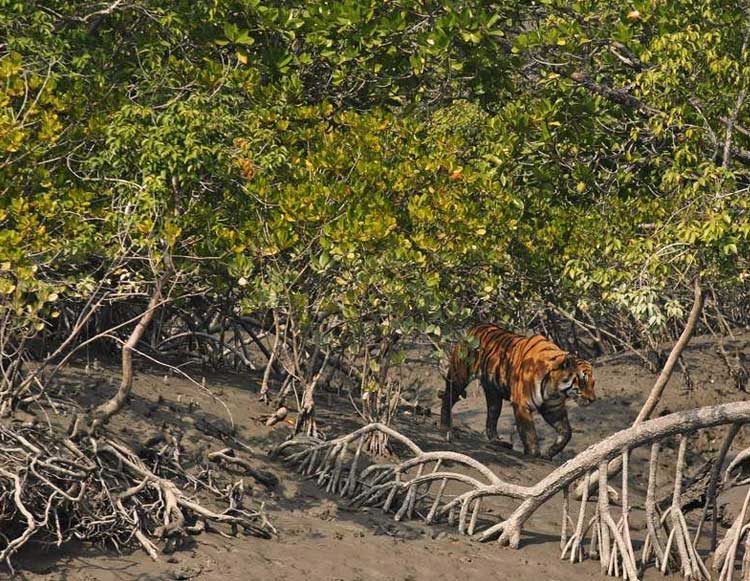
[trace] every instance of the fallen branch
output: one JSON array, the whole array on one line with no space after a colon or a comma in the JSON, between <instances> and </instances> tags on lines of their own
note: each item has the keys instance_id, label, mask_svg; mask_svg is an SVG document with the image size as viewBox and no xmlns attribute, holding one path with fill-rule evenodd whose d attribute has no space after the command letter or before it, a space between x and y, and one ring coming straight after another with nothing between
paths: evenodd
<instances>
[{"instance_id":1,"label":"fallen branch","mask_svg":"<svg viewBox=\"0 0 750 581\"><path fill-rule=\"evenodd\" d=\"M278 478L272 473L254 468L250 462L236 455L236 452L230 448L224 448L224 449L214 452L208 454L208 459L214 462L238 466L248 475L252 477L258 482L269 488L275 488L279 483Z\"/></svg>"}]
</instances>

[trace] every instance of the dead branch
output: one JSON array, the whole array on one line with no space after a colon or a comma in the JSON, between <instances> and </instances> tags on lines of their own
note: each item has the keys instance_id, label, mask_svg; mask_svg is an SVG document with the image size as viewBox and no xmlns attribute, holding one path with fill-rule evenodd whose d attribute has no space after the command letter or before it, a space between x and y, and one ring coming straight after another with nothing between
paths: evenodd
<instances>
[{"instance_id":1,"label":"dead branch","mask_svg":"<svg viewBox=\"0 0 750 581\"><path fill-rule=\"evenodd\" d=\"M30 426L0 424L0 491L0 512L3 516L3 533L0 543L0 560L12 570L12 557L32 538L59 545L73 538L90 541L124 550L142 547L153 558L158 559L158 552L170 552L180 546L186 536L205 530L207 521L227 526L233 531L269 538L275 530L266 518L263 507L243 506L242 483L224 486L224 492L204 479L205 473L190 474L180 466L179 439L168 434L152 440L155 447L148 450L161 460L148 467L143 458L126 445L103 433L74 442L58 431ZM187 494L178 483L200 485L229 507L222 510L211 510Z\"/></svg>"}]
</instances>

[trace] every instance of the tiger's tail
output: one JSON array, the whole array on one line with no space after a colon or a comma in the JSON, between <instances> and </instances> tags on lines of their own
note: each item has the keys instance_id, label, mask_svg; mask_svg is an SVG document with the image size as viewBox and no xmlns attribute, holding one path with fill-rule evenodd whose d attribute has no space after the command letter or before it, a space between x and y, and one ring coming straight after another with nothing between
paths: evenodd
<instances>
[{"instance_id":1,"label":"tiger's tail","mask_svg":"<svg viewBox=\"0 0 750 581\"><path fill-rule=\"evenodd\" d=\"M475 352L473 349L469 349L462 343L458 343L453 349L451 355L446 380L446 385L442 396L441 419L441 427L446 428L446 440L451 441L452 419L452 408L458 400L466 396L466 388L471 378L471 359Z\"/></svg>"}]
</instances>

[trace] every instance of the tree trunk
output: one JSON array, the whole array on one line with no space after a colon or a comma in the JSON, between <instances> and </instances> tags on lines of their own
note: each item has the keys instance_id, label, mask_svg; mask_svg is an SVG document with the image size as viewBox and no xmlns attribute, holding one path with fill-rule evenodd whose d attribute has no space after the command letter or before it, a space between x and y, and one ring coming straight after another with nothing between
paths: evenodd
<instances>
[{"instance_id":1,"label":"tree trunk","mask_svg":"<svg viewBox=\"0 0 750 581\"><path fill-rule=\"evenodd\" d=\"M696 279L694 287L694 301L686 324L679 338L673 347L665 364L646 401L632 425L635 426L650 418L657 406L676 365L690 340L697 324L704 302L704 295L699 280ZM623 461L619 457L609 463L608 468L609 476L616 475L621 467ZM589 491L598 483L598 475L595 471L588 479ZM580 499L586 482L582 482L576 489L576 498Z\"/></svg>"},{"instance_id":2,"label":"tree trunk","mask_svg":"<svg viewBox=\"0 0 750 581\"><path fill-rule=\"evenodd\" d=\"M315 418L315 406L314 395L315 389L325 369L328 359L328 352L326 355L321 366L313 378L307 382L304 392L294 431L295 435L303 431L309 436L316 437L319 435Z\"/></svg>"},{"instance_id":3,"label":"tree trunk","mask_svg":"<svg viewBox=\"0 0 750 581\"><path fill-rule=\"evenodd\" d=\"M92 414L92 420L87 429L89 433L94 433L96 429L107 422L123 408L132 389L133 377L132 351L141 339L153 318L161 301L163 285L171 274L171 267L158 279L146 309L143 313L129 337L122 347L122 376L120 386L114 396L96 407ZM79 432L82 426L76 426L74 432Z\"/></svg>"}]
</instances>

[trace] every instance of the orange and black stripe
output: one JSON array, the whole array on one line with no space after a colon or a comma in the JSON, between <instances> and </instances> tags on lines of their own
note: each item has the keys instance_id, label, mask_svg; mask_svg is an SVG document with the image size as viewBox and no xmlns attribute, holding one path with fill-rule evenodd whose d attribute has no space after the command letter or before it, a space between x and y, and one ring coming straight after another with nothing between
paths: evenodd
<instances>
[{"instance_id":1,"label":"orange and black stripe","mask_svg":"<svg viewBox=\"0 0 750 581\"><path fill-rule=\"evenodd\" d=\"M561 349L542 335L526 337L513 333L494 324L483 324L469 330L464 340L455 346L451 354L442 405L441 424L450 431L452 422L451 411L456 401L465 396L466 388L473 378L478 378L486 396L488 409L486 428L487 437L491 440L497 439L497 423L504 399L513 405L517 426L527 453L538 454L532 413L537 411L558 431L558 439L546 454L553 455L562 450L571 436L564 402L570 397L578 397L585 406L595 399L593 374L590 363Z\"/></svg>"}]
</instances>

